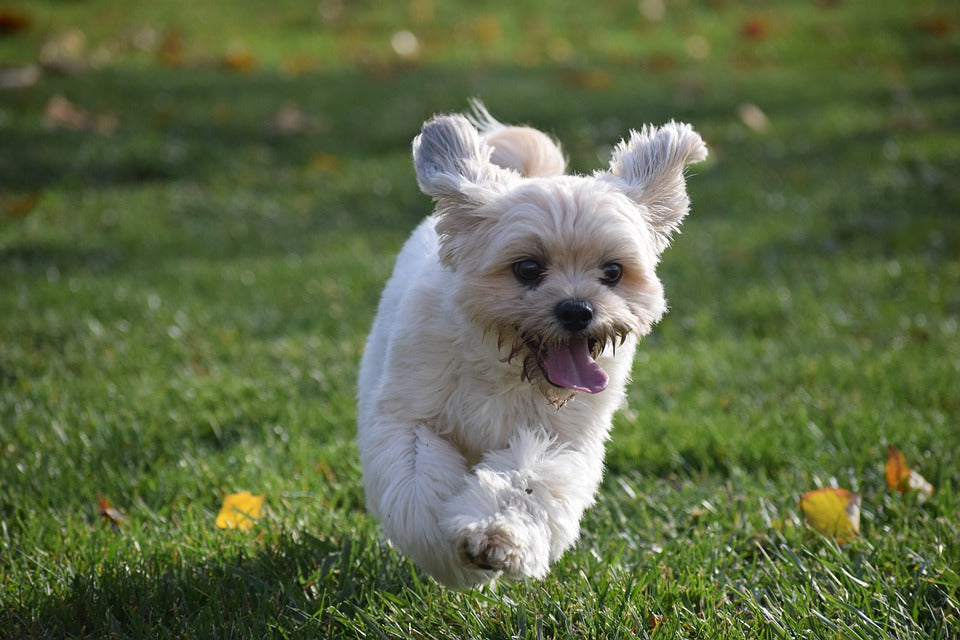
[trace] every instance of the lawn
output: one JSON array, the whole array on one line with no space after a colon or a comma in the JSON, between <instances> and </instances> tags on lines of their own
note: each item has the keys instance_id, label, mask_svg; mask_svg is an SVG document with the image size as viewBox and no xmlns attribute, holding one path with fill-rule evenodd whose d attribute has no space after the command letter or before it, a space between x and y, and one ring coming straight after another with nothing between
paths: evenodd
<instances>
[{"instance_id":1,"label":"lawn","mask_svg":"<svg viewBox=\"0 0 960 640\"><path fill-rule=\"evenodd\" d=\"M21 84L0 91L0 635L12 638L746 638L957 638L960 628L960 15L954 2L570 2L495 2L469 9L447 0L398 3L292 2L153 2L17 0L0 7L0 84ZM583 537L542 582L501 583L496 589L453 591L436 586L380 539L376 522L365 514L354 434L355 379L364 339L397 249L431 204L416 188L408 145L430 113L463 109L478 95L501 120L532 123L563 140L573 171L593 171L630 127L676 119L691 122L708 142L712 155L689 179L693 211L660 268L672 310L640 347L627 407L616 419L602 492L583 522ZM843 545L808 528L798 505L802 493L839 486L861 496L861 533ZM224 496L244 489L265 497L261 518L250 529L224 530L214 524ZM931 497L888 490L883 467L891 444L937 489Z\"/></svg>"}]
</instances>

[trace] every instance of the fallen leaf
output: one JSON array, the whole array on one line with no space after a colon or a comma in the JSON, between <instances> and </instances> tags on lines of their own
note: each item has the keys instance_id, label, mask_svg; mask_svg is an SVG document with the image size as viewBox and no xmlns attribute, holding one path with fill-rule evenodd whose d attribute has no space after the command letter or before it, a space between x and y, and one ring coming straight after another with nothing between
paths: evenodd
<instances>
[{"instance_id":1,"label":"fallen leaf","mask_svg":"<svg viewBox=\"0 0 960 640\"><path fill-rule=\"evenodd\" d=\"M279 109L270 120L270 128L279 133L287 133L287 134L304 132L313 127L313 120L309 117L298 107L294 105L288 105Z\"/></svg>"},{"instance_id":2,"label":"fallen leaf","mask_svg":"<svg viewBox=\"0 0 960 640\"><path fill-rule=\"evenodd\" d=\"M750 129L758 133L763 133L769 128L769 121L765 113L756 105L752 103L743 103L738 108L738 114L742 122Z\"/></svg>"},{"instance_id":3,"label":"fallen leaf","mask_svg":"<svg viewBox=\"0 0 960 640\"><path fill-rule=\"evenodd\" d=\"M331 174L338 173L341 168L341 162L340 158L332 154L320 152L313 155L308 162L307 169L310 173L327 174Z\"/></svg>"},{"instance_id":4,"label":"fallen leaf","mask_svg":"<svg viewBox=\"0 0 960 640\"><path fill-rule=\"evenodd\" d=\"M181 66L184 62L185 56L184 52L185 48L183 30L177 27L172 27L165 30L161 37L160 45L157 51L157 56L161 64L169 66Z\"/></svg>"},{"instance_id":5,"label":"fallen leaf","mask_svg":"<svg viewBox=\"0 0 960 640\"><path fill-rule=\"evenodd\" d=\"M244 73L251 72L257 69L258 65L258 61L251 52L241 47L237 47L232 49L225 54L221 60L221 67L227 70Z\"/></svg>"},{"instance_id":6,"label":"fallen leaf","mask_svg":"<svg viewBox=\"0 0 960 640\"><path fill-rule=\"evenodd\" d=\"M124 526L128 519L117 509L113 507L105 497L102 495L98 497L98 508L100 516L104 519L110 522L113 526L118 527Z\"/></svg>"},{"instance_id":7,"label":"fallen leaf","mask_svg":"<svg viewBox=\"0 0 960 640\"><path fill-rule=\"evenodd\" d=\"M650 614L648 621L648 628L650 632L654 632L662 625L667 621L667 617L662 615L654 614Z\"/></svg>"},{"instance_id":8,"label":"fallen leaf","mask_svg":"<svg viewBox=\"0 0 960 640\"><path fill-rule=\"evenodd\" d=\"M826 488L807 492L800 499L799 506L808 524L822 535L834 537L839 545L850 541L859 534L860 522L860 496L845 489L835 488Z\"/></svg>"},{"instance_id":9,"label":"fallen leaf","mask_svg":"<svg viewBox=\"0 0 960 640\"><path fill-rule=\"evenodd\" d=\"M751 40L762 40L768 37L770 29L768 24L764 19L757 17L752 17L745 20L741 23L740 32L742 37Z\"/></svg>"},{"instance_id":10,"label":"fallen leaf","mask_svg":"<svg viewBox=\"0 0 960 640\"><path fill-rule=\"evenodd\" d=\"M264 495L254 496L248 491L226 495L216 521L216 526L220 528L237 529L249 529L256 523L265 497Z\"/></svg>"},{"instance_id":11,"label":"fallen leaf","mask_svg":"<svg viewBox=\"0 0 960 640\"><path fill-rule=\"evenodd\" d=\"M294 76L317 71L323 67L323 63L320 58L304 54L295 54L283 58L278 65L279 70L284 74Z\"/></svg>"},{"instance_id":12,"label":"fallen leaf","mask_svg":"<svg viewBox=\"0 0 960 640\"><path fill-rule=\"evenodd\" d=\"M885 466L886 483L889 489L904 493L908 491L915 491L928 496L934 492L934 487L921 475L907 466L904 454L891 444L888 448L888 456Z\"/></svg>"},{"instance_id":13,"label":"fallen leaf","mask_svg":"<svg viewBox=\"0 0 960 640\"><path fill-rule=\"evenodd\" d=\"M935 14L923 17L916 21L916 28L928 35L940 38L948 37L954 30L954 22L948 14Z\"/></svg>"},{"instance_id":14,"label":"fallen leaf","mask_svg":"<svg viewBox=\"0 0 960 640\"><path fill-rule=\"evenodd\" d=\"M89 126L90 114L85 110L79 107L59 94L50 98L45 108L44 117L45 125L49 128L64 128L74 130L83 130Z\"/></svg>"},{"instance_id":15,"label":"fallen leaf","mask_svg":"<svg viewBox=\"0 0 960 640\"><path fill-rule=\"evenodd\" d=\"M50 98L45 108L44 115L44 123L49 128L61 128L76 131L92 131L103 134L113 133L119 126L119 120L116 115L109 113L94 114L71 102L60 94Z\"/></svg>"},{"instance_id":16,"label":"fallen leaf","mask_svg":"<svg viewBox=\"0 0 960 640\"><path fill-rule=\"evenodd\" d=\"M563 81L567 84L575 87L595 91L603 91L612 88L615 83L615 76L610 72L604 69L598 68L584 68L582 69L572 69L565 72L562 76Z\"/></svg>"},{"instance_id":17,"label":"fallen leaf","mask_svg":"<svg viewBox=\"0 0 960 640\"><path fill-rule=\"evenodd\" d=\"M4 215L11 218L23 218L35 209L39 203L41 198L40 192L13 193L12 194L0 192L0 211Z\"/></svg>"},{"instance_id":18,"label":"fallen leaf","mask_svg":"<svg viewBox=\"0 0 960 640\"><path fill-rule=\"evenodd\" d=\"M483 45L489 45L499 40L501 36L502 30L501 22L497 16L493 15L482 15L473 19L471 22L476 39Z\"/></svg>"},{"instance_id":19,"label":"fallen leaf","mask_svg":"<svg viewBox=\"0 0 960 640\"><path fill-rule=\"evenodd\" d=\"M89 66L85 58L88 47L88 40L84 30L73 27L49 36L41 45L39 52L39 61L44 68L53 72L69 75L74 75L87 71Z\"/></svg>"},{"instance_id":20,"label":"fallen leaf","mask_svg":"<svg viewBox=\"0 0 960 640\"><path fill-rule=\"evenodd\" d=\"M0 35L12 35L29 29L32 21L29 15L10 9L4 8L0 10Z\"/></svg>"}]
</instances>

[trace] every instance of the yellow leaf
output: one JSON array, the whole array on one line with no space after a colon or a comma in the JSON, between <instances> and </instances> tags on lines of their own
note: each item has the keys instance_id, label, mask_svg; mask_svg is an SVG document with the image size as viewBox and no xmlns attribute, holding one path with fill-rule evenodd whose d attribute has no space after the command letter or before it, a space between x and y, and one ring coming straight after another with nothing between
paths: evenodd
<instances>
[{"instance_id":1,"label":"yellow leaf","mask_svg":"<svg viewBox=\"0 0 960 640\"><path fill-rule=\"evenodd\" d=\"M832 488L825 488L804 493L801 498L799 506L808 524L822 535L834 537L840 545L851 540L859 533L860 517L860 496L852 493L846 489Z\"/></svg>"},{"instance_id":2,"label":"yellow leaf","mask_svg":"<svg viewBox=\"0 0 960 640\"><path fill-rule=\"evenodd\" d=\"M906 464L904 454L894 446L888 446L888 458L885 464L885 472L888 488L903 493L907 491L917 491L926 495L931 495L934 491L934 487L917 472L910 469Z\"/></svg>"},{"instance_id":3,"label":"yellow leaf","mask_svg":"<svg viewBox=\"0 0 960 640\"><path fill-rule=\"evenodd\" d=\"M586 68L584 69L575 69L565 72L562 77L563 81L569 85L579 88L595 91L604 91L612 88L616 81L614 74L602 68Z\"/></svg>"},{"instance_id":4,"label":"yellow leaf","mask_svg":"<svg viewBox=\"0 0 960 640\"><path fill-rule=\"evenodd\" d=\"M217 527L224 528L249 529L255 524L265 497L264 495L254 496L248 491L237 493L225 496L221 509L216 520Z\"/></svg>"},{"instance_id":5,"label":"yellow leaf","mask_svg":"<svg viewBox=\"0 0 960 640\"><path fill-rule=\"evenodd\" d=\"M339 157L325 152L317 152L309 160L307 166L307 171L319 174L332 174L339 173L341 169L341 161Z\"/></svg>"}]
</instances>

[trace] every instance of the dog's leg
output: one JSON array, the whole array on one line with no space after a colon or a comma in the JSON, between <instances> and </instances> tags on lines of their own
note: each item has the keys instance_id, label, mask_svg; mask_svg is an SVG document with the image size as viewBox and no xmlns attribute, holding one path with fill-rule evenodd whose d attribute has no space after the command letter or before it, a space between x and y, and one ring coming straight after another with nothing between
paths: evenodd
<instances>
[{"instance_id":1,"label":"dog's leg","mask_svg":"<svg viewBox=\"0 0 960 640\"><path fill-rule=\"evenodd\" d=\"M519 431L506 449L489 452L466 479L463 490L449 498L441 510L441 524L455 541L463 564L480 569L500 571L513 578L545 576L551 561L559 557L578 537L580 516L591 503L600 478L602 449L587 452L559 445L542 431Z\"/></svg>"},{"instance_id":2,"label":"dog's leg","mask_svg":"<svg viewBox=\"0 0 960 640\"><path fill-rule=\"evenodd\" d=\"M379 518L385 536L423 569L442 583L453 586L471 586L487 582L497 576L496 572L462 563L457 543L440 524L438 511L464 488L470 473L464 457L456 448L425 425L412 425L396 422L379 422L364 433L361 451L369 507Z\"/></svg>"}]
</instances>

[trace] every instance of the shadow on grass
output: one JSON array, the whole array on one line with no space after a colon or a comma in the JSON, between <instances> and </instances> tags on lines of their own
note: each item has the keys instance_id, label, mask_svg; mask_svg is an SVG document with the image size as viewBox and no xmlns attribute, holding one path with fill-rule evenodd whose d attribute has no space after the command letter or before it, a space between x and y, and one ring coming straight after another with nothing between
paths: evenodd
<instances>
[{"instance_id":1,"label":"shadow on grass","mask_svg":"<svg viewBox=\"0 0 960 640\"><path fill-rule=\"evenodd\" d=\"M218 559L182 559L175 552L166 557L155 556L134 564L123 561L102 562L94 569L75 575L61 596L45 598L36 606L7 606L0 613L3 628L17 638L107 637L128 638L204 637L273 637L280 629L300 637L337 637L366 628L363 611L382 606L384 596L419 587L410 565L395 558L383 543L322 540L306 534L285 535L254 556L226 551Z\"/></svg>"}]
</instances>

